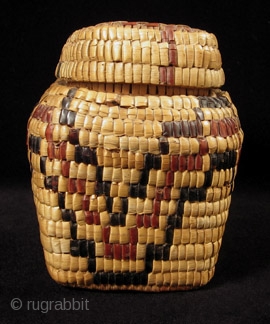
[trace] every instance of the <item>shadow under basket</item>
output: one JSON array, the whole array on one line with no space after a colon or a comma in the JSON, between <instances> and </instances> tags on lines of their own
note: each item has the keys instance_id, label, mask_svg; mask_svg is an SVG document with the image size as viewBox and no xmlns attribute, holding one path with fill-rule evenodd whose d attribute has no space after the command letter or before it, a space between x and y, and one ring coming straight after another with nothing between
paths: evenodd
<instances>
[{"instance_id":1,"label":"shadow under basket","mask_svg":"<svg viewBox=\"0 0 270 324\"><path fill-rule=\"evenodd\" d=\"M217 88L205 88L163 85L83 81L59 76L59 66L57 79L44 93L32 112L28 122L28 157L31 167L31 183L47 270L52 278L59 284L89 289L110 290L133 290L150 292L188 290L206 285L213 278L228 215L243 139L243 134L236 109L228 93Z\"/></svg>"}]
</instances>

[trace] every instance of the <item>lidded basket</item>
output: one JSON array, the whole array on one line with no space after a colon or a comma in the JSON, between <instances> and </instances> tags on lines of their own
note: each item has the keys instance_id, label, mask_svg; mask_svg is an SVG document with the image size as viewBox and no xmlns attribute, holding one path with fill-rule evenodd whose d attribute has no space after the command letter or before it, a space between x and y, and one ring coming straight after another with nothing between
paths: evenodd
<instances>
[{"instance_id":1,"label":"lidded basket","mask_svg":"<svg viewBox=\"0 0 270 324\"><path fill-rule=\"evenodd\" d=\"M59 284L91 289L157 291L186 290L203 286L213 277L227 219L243 140L243 134L236 109L228 93L220 89L225 80L217 39L212 33L182 25L169 25L158 23L116 21L83 28L74 32L64 45L56 70L56 79L43 94L30 116L27 128L28 159L30 163L32 188L46 265L50 276Z\"/></svg>"}]
</instances>

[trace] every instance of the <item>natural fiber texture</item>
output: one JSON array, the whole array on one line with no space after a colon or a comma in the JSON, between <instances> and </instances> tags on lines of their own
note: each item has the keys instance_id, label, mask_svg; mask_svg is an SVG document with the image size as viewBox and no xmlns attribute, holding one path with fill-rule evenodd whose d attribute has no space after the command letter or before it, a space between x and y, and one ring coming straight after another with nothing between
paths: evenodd
<instances>
[{"instance_id":1,"label":"natural fiber texture","mask_svg":"<svg viewBox=\"0 0 270 324\"><path fill-rule=\"evenodd\" d=\"M64 46L56 71L57 79L45 92L35 107L29 119L27 140L28 154L32 175L32 188L47 269L53 279L60 284L91 289L112 290L167 291L192 289L205 285L213 277L227 219L243 140L243 134L236 109L228 93L217 88L225 82L216 37L212 34L185 26L145 23L111 22L81 29L73 33Z\"/></svg>"},{"instance_id":2,"label":"natural fiber texture","mask_svg":"<svg viewBox=\"0 0 270 324\"><path fill-rule=\"evenodd\" d=\"M129 93L107 92L90 89L86 87L76 87L57 81L44 94L32 113L28 126L29 158L32 168L32 184L46 262L50 274L57 282L81 287L103 289L129 289L153 291L188 289L206 284L213 276L228 213L243 137L236 110L228 94L219 90L211 90L207 96L179 95L133 95Z\"/></svg>"},{"instance_id":3,"label":"natural fiber texture","mask_svg":"<svg viewBox=\"0 0 270 324\"><path fill-rule=\"evenodd\" d=\"M148 84L205 88L220 87L224 84L224 75L221 58L216 37L212 34L205 31L181 25L171 25L150 23L111 22L88 27L75 31L69 38L63 48L60 59L56 69L56 77L70 79L74 81L120 83Z\"/></svg>"}]
</instances>

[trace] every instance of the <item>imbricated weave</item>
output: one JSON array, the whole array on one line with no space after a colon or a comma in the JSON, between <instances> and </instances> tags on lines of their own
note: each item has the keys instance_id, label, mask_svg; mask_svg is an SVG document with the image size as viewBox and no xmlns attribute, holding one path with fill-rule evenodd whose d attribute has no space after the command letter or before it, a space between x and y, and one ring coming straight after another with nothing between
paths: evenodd
<instances>
[{"instance_id":1,"label":"imbricated weave","mask_svg":"<svg viewBox=\"0 0 270 324\"><path fill-rule=\"evenodd\" d=\"M243 139L243 135L236 108L227 92L218 88L225 82L215 35L185 26L145 23L111 22L75 31L64 46L56 71L56 80L44 93L31 114L28 124L28 158L31 166L33 194L47 269L53 279L59 283L76 287L105 290L170 291L177 290L186 290L206 285L213 276L228 215Z\"/></svg>"},{"instance_id":2,"label":"imbricated weave","mask_svg":"<svg viewBox=\"0 0 270 324\"><path fill-rule=\"evenodd\" d=\"M113 22L109 24L104 23L79 30L72 34L64 46L56 71L56 77L65 78L75 81L105 82L110 83L158 84L206 88L223 86L224 80L224 74L221 64L221 58L216 37L212 34L196 29L181 25L170 25L151 23L133 23Z\"/></svg>"}]
</instances>

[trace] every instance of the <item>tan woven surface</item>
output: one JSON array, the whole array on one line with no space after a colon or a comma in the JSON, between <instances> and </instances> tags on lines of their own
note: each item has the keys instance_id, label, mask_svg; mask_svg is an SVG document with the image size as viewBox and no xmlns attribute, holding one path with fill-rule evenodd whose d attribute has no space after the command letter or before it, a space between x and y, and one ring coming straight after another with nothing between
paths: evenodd
<instances>
[{"instance_id":1,"label":"tan woven surface","mask_svg":"<svg viewBox=\"0 0 270 324\"><path fill-rule=\"evenodd\" d=\"M236 109L227 92L213 89L191 89L176 87L138 85L65 82L58 80L46 90L30 116L28 124L28 156L32 170L32 186L40 230L40 235L48 270L53 279L62 284L92 289L123 289L147 291L187 290L205 285L213 277L228 214L243 140L243 135Z\"/></svg>"},{"instance_id":2,"label":"tan woven surface","mask_svg":"<svg viewBox=\"0 0 270 324\"><path fill-rule=\"evenodd\" d=\"M77 81L94 82L170 85L205 88L220 87L224 84L225 79L217 39L212 33L182 25L171 25L150 23L110 22L88 27L75 31L68 39L63 48L56 70L56 77Z\"/></svg>"}]
</instances>

